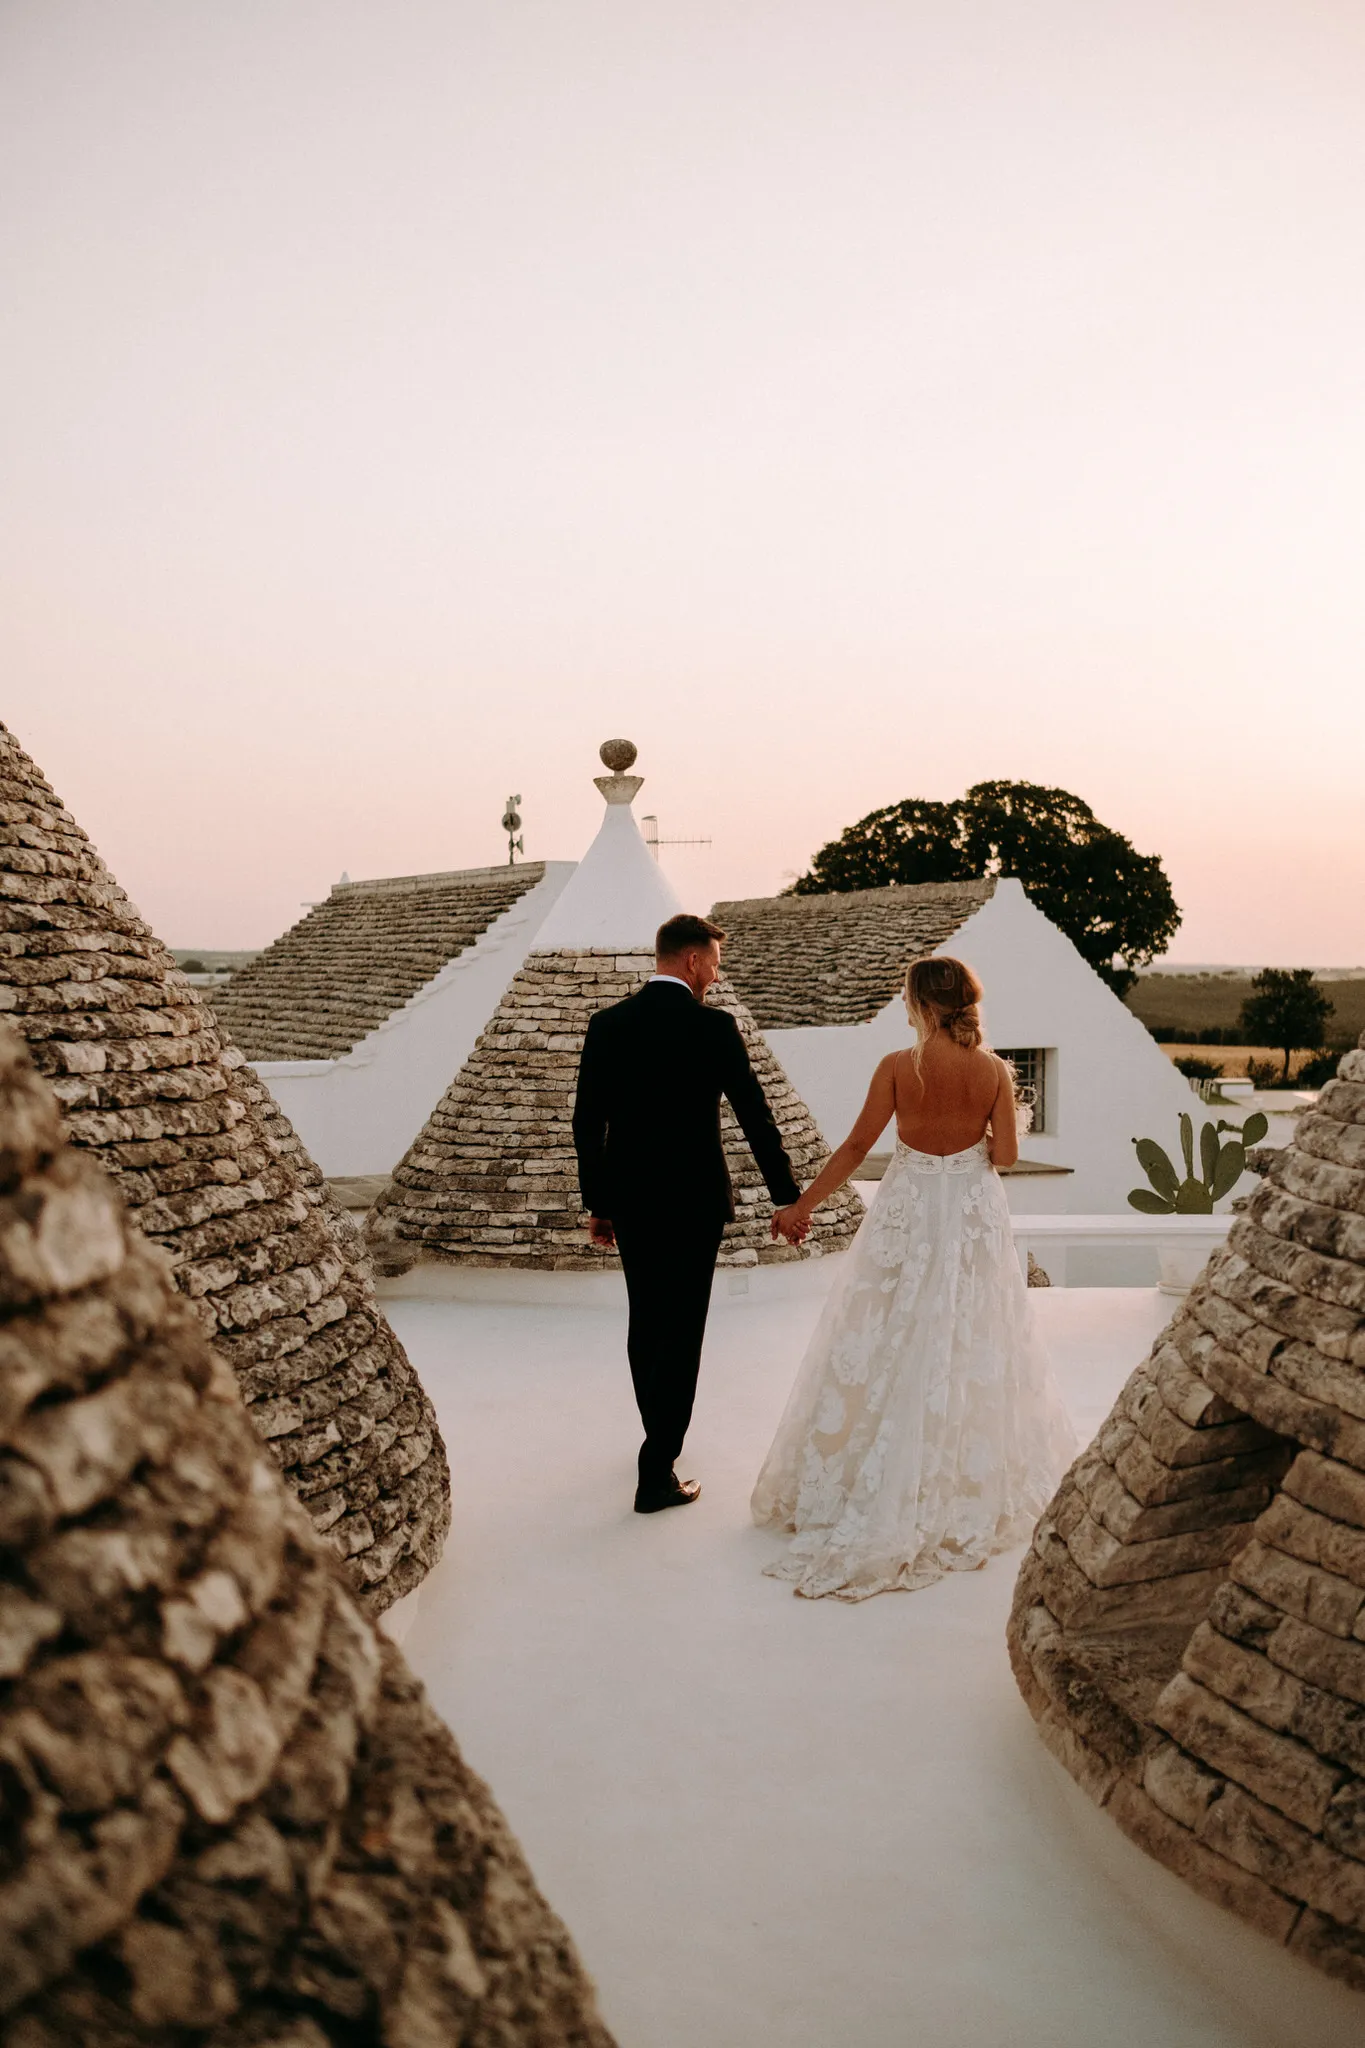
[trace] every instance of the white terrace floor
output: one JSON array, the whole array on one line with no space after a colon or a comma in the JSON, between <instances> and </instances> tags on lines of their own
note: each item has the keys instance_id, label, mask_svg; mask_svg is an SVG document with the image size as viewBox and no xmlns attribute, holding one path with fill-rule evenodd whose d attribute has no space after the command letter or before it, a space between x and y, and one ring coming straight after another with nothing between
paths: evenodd
<instances>
[{"instance_id":1,"label":"white terrace floor","mask_svg":"<svg viewBox=\"0 0 1365 2048\"><path fill-rule=\"evenodd\" d=\"M1328 1983L1149 1863L1080 1795L1040 1746L1011 1680L1002 1636L1017 1558L917 1593L852 1605L803 1602L759 1571L778 1539L749 1526L746 1498L816 1311L813 1297L739 1305L713 1315L696 1418L682 1469L704 1482L698 1506L645 1520L629 1512L635 1435L618 1310L391 1302L390 1314L437 1404L454 1468L455 1518L446 1558L421 1593L404 1647L475 1765L491 1782L545 1890L574 1932L622 2048L1281 2048L1328 2048L1365 2036L1365 2000ZM1088 1436L1172 1305L1151 1291L1057 1289L1035 1295L1077 1423Z\"/></svg>"}]
</instances>

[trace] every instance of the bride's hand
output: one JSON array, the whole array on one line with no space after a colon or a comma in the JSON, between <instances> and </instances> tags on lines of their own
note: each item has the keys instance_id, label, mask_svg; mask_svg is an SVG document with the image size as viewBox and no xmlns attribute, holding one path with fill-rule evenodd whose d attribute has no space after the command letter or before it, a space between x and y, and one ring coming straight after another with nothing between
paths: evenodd
<instances>
[{"instance_id":1,"label":"bride's hand","mask_svg":"<svg viewBox=\"0 0 1365 2048\"><path fill-rule=\"evenodd\" d=\"M771 1233L774 1240L781 1237L794 1246L799 1246L809 1233L810 1220L801 1213L799 1204L792 1204L775 1211L772 1219Z\"/></svg>"}]
</instances>

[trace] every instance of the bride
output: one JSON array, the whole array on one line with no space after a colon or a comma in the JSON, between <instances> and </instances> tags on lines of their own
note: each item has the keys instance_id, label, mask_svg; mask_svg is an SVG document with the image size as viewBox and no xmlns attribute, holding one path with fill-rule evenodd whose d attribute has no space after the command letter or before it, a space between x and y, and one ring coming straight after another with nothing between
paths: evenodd
<instances>
[{"instance_id":1,"label":"bride","mask_svg":"<svg viewBox=\"0 0 1365 2048\"><path fill-rule=\"evenodd\" d=\"M819 1322L751 1500L755 1521L792 1531L795 1540L767 1570L805 1596L859 1600L886 1590L922 1588L949 1571L979 1568L994 1554L1026 1539L1077 1446L1033 1323L998 1169L1019 1156L1012 1069L983 1046L978 1007L982 986L964 963L939 955L912 962L904 997L918 1042L880 1062L854 1129L801 1197L773 1220L776 1229L799 1243L815 1209L853 1173L894 1117L896 1150Z\"/></svg>"}]
</instances>

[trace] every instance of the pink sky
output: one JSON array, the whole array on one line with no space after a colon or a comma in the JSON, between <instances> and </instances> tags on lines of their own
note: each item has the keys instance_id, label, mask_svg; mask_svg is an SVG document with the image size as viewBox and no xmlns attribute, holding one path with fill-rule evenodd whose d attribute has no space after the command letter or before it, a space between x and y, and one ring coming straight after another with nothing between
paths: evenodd
<instances>
[{"instance_id":1,"label":"pink sky","mask_svg":"<svg viewBox=\"0 0 1365 2048\"><path fill-rule=\"evenodd\" d=\"M12 0L0 13L0 413L0 709L166 939L210 948L264 944L337 878L498 861L503 797L523 794L527 856L577 858L597 824L596 742L629 734L664 831L713 839L669 861L688 901L773 890L826 839L874 806L1001 775L1065 785L1167 866L1186 919L1172 953L1187 960L1365 962L1365 519L1364 12L1346 0L971 1L625 0Z\"/></svg>"}]
</instances>

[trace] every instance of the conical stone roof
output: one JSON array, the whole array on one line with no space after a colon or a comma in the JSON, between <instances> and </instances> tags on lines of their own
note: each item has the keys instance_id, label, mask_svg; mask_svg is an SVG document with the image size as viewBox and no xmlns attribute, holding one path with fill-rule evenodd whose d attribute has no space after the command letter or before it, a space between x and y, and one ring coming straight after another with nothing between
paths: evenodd
<instances>
[{"instance_id":1,"label":"conical stone roof","mask_svg":"<svg viewBox=\"0 0 1365 2048\"><path fill-rule=\"evenodd\" d=\"M542 862L333 885L327 898L309 908L307 915L213 992L213 1010L252 1060L314 1060L342 1056L399 1010L545 876Z\"/></svg>"},{"instance_id":2,"label":"conical stone roof","mask_svg":"<svg viewBox=\"0 0 1365 2048\"><path fill-rule=\"evenodd\" d=\"M123 1210L110 1179L66 1142L57 1105L13 1032L0 1026L0 1727L7 1842L0 1872L0 2035L15 2048L345 2048L380 2041L404 2048L611 2048L566 1932L545 1903L485 1786L468 1769L399 1654L363 1616L337 1562L287 1488L242 1411L234 1375Z\"/></svg>"},{"instance_id":3,"label":"conical stone roof","mask_svg":"<svg viewBox=\"0 0 1365 2048\"><path fill-rule=\"evenodd\" d=\"M472 1052L397 1168L390 1186L371 1213L367 1231L379 1270L398 1274L424 1258L464 1265L535 1269L594 1270L620 1262L592 1245L583 1224L571 1123L579 1058L589 1019L596 1010L635 993L654 970L653 943L657 926L681 907L640 834L630 807L642 779L620 771L596 780L608 806L600 832L554 907ZM840 1248L852 1238L864 1213L859 1198L848 1186L820 1210L801 1250L770 1241L770 1198L729 1106L723 1104L723 1135L738 1211L722 1242L721 1264L785 1263ZM818 1128L735 992L723 979L709 997L735 1015L798 1178L809 1179L828 1154ZM634 747L619 741L602 749L609 766L633 762Z\"/></svg>"},{"instance_id":4,"label":"conical stone roof","mask_svg":"<svg viewBox=\"0 0 1365 2048\"><path fill-rule=\"evenodd\" d=\"M272 1098L107 870L87 838L12 736L0 726L0 1007L22 1033L62 1104L73 1141L94 1150L112 1171L140 1229L169 1254L178 1284L235 1370L252 1419L366 1599L381 1608L417 1584L439 1554L449 1519L449 1473L431 1405L377 1304L360 1238Z\"/></svg>"},{"instance_id":5,"label":"conical stone roof","mask_svg":"<svg viewBox=\"0 0 1365 2048\"><path fill-rule=\"evenodd\" d=\"M1077 1779L1146 1852L1307 1960L1365 1991L1365 1039L1307 1114L1181 1309L1130 1380L1095 1441L1076 1462L1039 1527L1019 1581L1008 1635L1016 1677L1046 1742Z\"/></svg>"}]
</instances>

